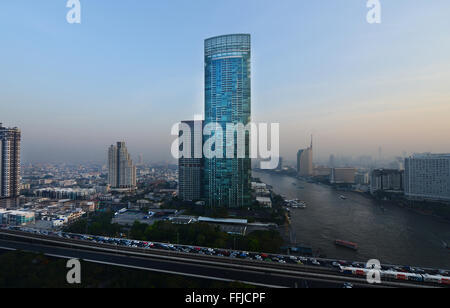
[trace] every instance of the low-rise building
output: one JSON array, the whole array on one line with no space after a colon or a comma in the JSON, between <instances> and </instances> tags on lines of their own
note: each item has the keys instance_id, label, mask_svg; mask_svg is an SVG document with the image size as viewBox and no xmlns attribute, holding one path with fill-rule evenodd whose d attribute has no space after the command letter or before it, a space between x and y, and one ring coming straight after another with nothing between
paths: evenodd
<instances>
[{"instance_id":1,"label":"low-rise building","mask_svg":"<svg viewBox=\"0 0 450 308\"><path fill-rule=\"evenodd\" d=\"M371 175L370 186L370 192L373 194L380 191L389 192L402 192L404 187L403 180L404 172L400 170L388 169L377 169L372 171Z\"/></svg>"},{"instance_id":2,"label":"low-rise building","mask_svg":"<svg viewBox=\"0 0 450 308\"><path fill-rule=\"evenodd\" d=\"M332 168L331 172L330 181L331 184L355 184L355 176L357 171L355 168L351 168L345 167L347 168Z\"/></svg>"},{"instance_id":3,"label":"low-rise building","mask_svg":"<svg viewBox=\"0 0 450 308\"><path fill-rule=\"evenodd\" d=\"M35 220L35 216L34 212L17 210L6 210L0 209L0 220L1 224L8 225L17 226L21 226L29 224L34 222Z\"/></svg>"},{"instance_id":4,"label":"low-rise building","mask_svg":"<svg viewBox=\"0 0 450 308\"><path fill-rule=\"evenodd\" d=\"M256 201L262 206L267 208L271 208L272 206L272 202L271 198L267 197L262 197L258 196L257 198L256 196Z\"/></svg>"}]
</instances>

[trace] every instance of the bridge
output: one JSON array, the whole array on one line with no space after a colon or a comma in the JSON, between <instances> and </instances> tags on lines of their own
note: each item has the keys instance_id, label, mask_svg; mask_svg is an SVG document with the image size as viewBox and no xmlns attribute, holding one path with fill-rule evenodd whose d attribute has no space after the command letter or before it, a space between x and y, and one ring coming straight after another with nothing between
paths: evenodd
<instances>
[{"instance_id":1,"label":"bridge","mask_svg":"<svg viewBox=\"0 0 450 308\"><path fill-rule=\"evenodd\" d=\"M380 284L372 285L367 283L365 277L359 277L347 275L332 269L304 265L269 263L262 263L256 260L236 259L231 258L152 249L134 248L74 239L61 238L12 230L0 230L0 250L17 250L26 252L41 253L51 257L71 259L76 258L87 262L175 275L228 282L236 281L261 287L280 288L289 288L309 286L330 287L342 287L344 283L351 283L355 287L388 288L426 288L435 286L407 281L385 280Z\"/></svg>"}]
</instances>

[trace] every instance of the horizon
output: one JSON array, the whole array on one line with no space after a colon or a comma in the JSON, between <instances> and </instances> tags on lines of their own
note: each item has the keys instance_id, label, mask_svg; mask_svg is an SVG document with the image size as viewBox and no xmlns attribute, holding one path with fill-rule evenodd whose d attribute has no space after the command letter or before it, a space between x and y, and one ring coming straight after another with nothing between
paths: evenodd
<instances>
[{"instance_id":1,"label":"horizon","mask_svg":"<svg viewBox=\"0 0 450 308\"><path fill-rule=\"evenodd\" d=\"M450 153L450 144L443 139L450 134L450 123L447 118L450 113L450 42L444 38L450 36L449 3L445 1L424 2L401 0L394 3L383 1L383 18L381 24L371 25L366 22L366 1L351 0L342 5L331 3L325 7L315 3L285 2L281 5L265 1L239 1L241 10L231 10L232 5L205 1L190 3L174 0L163 3L138 3L82 2L82 22L78 25L68 24L65 19L68 10L63 3L30 3L21 0L0 5L0 27L16 30L5 33L0 64L8 74L0 76L2 109L0 121L6 127L18 127L22 132L22 162L64 162L69 163L106 162L108 146L120 140L125 141L134 161L141 153L146 161L160 162L167 160L174 137L170 135L170 126L204 112L203 44L206 38L232 33L250 33L252 38L252 119L256 122L280 122L280 155L286 161L294 161L297 150L308 146L310 134L314 134L314 160L327 162L329 155L358 157L368 155L376 157L381 146L384 158L423 153Z\"/></svg>"}]
</instances>

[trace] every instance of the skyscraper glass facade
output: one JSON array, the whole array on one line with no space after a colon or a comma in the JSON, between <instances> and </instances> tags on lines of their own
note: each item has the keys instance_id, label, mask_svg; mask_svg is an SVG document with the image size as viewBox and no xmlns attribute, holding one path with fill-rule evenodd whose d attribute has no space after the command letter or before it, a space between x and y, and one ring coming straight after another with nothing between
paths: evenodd
<instances>
[{"instance_id":1,"label":"skyscraper glass facade","mask_svg":"<svg viewBox=\"0 0 450 308\"><path fill-rule=\"evenodd\" d=\"M226 130L227 124L240 124L247 125L251 120L251 53L250 34L234 34L215 37L205 40L205 125L211 124L220 125L223 131L224 144L225 146ZM249 153L249 133L247 133L245 143L245 158L226 158L226 146L223 147L223 158L217 158L205 159L204 172L204 197L209 206L240 207L250 206L251 202L251 161ZM227 138L227 142L233 142L236 150L236 133L233 139Z\"/></svg>"}]
</instances>

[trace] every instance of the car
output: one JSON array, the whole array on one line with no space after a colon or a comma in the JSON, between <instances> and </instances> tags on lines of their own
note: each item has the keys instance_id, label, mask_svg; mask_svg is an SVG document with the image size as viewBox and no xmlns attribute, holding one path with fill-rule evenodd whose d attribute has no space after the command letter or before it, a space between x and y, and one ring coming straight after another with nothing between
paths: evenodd
<instances>
[{"instance_id":1,"label":"car","mask_svg":"<svg viewBox=\"0 0 450 308\"><path fill-rule=\"evenodd\" d=\"M315 259L311 259L311 264L316 266L320 266L321 265L320 262Z\"/></svg>"},{"instance_id":2,"label":"car","mask_svg":"<svg viewBox=\"0 0 450 308\"><path fill-rule=\"evenodd\" d=\"M394 270L398 272L407 273L408 271L404 268L396 266L395 268L394 266Z\"/></svg>"},{"instance_id":3,"label":"car","mask_svg":"<svg viewBox=\"0 0 450 308\"><path fill-rule=\"evenodd\" d=\"M332 264L331 265L336 268L340 268L342 266L337 262L332 262Z\"/></svg>"},{"instance_id":4,"label":"car","mask_svg":"<svg viewBox=\"0 0 450 308\"><path fill-rule=\"evenodd\" d=\"M414 273L421 274L425 274L425 271L423 269L419 268L414 268L413 271L414 269Z\"/></svg>"},{"instance_id":5,"label":"car","mask_svg":"<svg viewBox=\"0 0 450 308\"><path fill-rule=\"evenodd\" d=\"M343 288L348 289L352 289L353 288L353 284L349 283L347 283L347 282L343 284Z\"/></svg>"},{"instance_id":6,"label":"car","mask_svg":"<svg viewBox=\"0 0 450 308\"><path fill-rule=\"evenodd\" d=\"M239 254L238 255L239 258L243 258L243 259L248 257L248 254L247 254L243 252Z\"/></svg>"}]
</instances>

